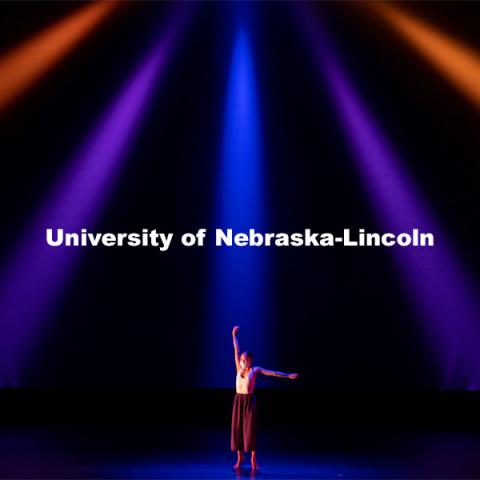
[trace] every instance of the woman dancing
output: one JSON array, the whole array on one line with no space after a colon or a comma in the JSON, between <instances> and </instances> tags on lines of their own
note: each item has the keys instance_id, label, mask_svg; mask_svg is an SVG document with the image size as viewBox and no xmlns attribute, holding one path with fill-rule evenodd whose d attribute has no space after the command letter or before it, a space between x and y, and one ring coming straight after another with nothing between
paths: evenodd
<instances>
[{"instance_id":1,"label":"woman dancing","mask_svg":"<svg viewBox=\"0 0 480 480\"><path fill-rule=\"evenodd\" d=\"M292 379L296 379L299 375L296 373L289 374L281 372L268 370L257 366L253 367L253 353L246 351L239 355L240 349L237 334L239 330L239 326L235 326L232 331L236 368L237 372L236 381L236 393L233 405L231 436L231 451L237 451L237 462L233 468L238 470L244 458L243 452L251 452L251 464L252 470L259 470L256 457L256 432L257 420L256 399L254 393L255 382L257 374Z\"/></svg>"}]
</instances>

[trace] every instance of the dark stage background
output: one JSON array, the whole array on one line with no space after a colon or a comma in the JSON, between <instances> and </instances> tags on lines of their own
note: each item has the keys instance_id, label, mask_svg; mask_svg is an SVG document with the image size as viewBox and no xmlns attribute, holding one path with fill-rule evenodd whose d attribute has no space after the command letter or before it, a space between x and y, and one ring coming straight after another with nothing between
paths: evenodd
<instances>
[{"instance_id":1,"label":"dark stage background","mask_svg":"<svg viewBox=\"0 0 480 480\"><path fill-rule=\"evenodd\" d=\"M48 326L23 379L24 387L213 387L205 359L218 342L231 343L231 336L213 339L209 346L202 341L207 322L206 306L209 259L206 249L186 249L175 245L165 254L153 249L89 249ZM272 249L273 328L266 332L272 356L255 353L262 367L301 373L297 383L261 378L259 386L298 389L304 399L323 391L435 390L442 382L417 314L408 301L387 249L299 249ZM94 231L125 232L151 228L178 234L202 227L216 228L212 208L236 12L240 4L211 2L198 5L193 20L170 64L103 218ZM479 156L478 113L451 86L358 3L317 4L355 81L449 233L459 255L478 283L480 273L478 248ZM314 70L313 61L291 15L291 4L261 2L251 5L252 33L269 196L269 231L340 231L344 228L378 230L326 91ZM110 97L136 63L170 5L163 3L138 2L124 5L0 119L2 163L0 261L6 262L13 246L58 173ZM0 52L78 7L70 2L2 2L0 20ZM409 3L410 8L480 49L480 3ZM239 337L242 348L247 348L258 331L247 319ZM222 386L234 386L233 353L223 360L232 363L231 376ZM338 394L344 403L344 411L349 411L348 395Z\"/></svg>"}]
</instances>

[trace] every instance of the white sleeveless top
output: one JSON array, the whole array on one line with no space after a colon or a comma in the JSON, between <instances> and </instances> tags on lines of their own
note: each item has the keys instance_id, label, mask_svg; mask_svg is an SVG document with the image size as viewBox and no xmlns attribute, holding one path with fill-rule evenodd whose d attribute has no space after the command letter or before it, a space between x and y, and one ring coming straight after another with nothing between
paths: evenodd
<instances>
[{"instance_id":1,"label":"white sleeveless top","mask_svg":"<svg viewBox=\"0 0 480 480\"><path fill-rule=\"evenodd\" d=\"M236 393L247 394L253 393L254 389L255 381L254 372L252 367L249 372L245 373L245 377L242 377L241 373L244 373L244 370L240 368L237 374L236 379Z\"/></svg>"}]
</instances>

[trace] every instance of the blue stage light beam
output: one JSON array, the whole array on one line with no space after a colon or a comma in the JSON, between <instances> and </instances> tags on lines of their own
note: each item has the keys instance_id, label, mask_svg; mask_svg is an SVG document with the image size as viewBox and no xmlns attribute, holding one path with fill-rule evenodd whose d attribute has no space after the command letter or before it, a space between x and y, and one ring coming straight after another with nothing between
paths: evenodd
<instances>
[{"instance_id":1,"label":"blue stage light beam","mask_svg":"<svg viewBox=\"0 0 480 480\"><path fill-rule=\"evenodd\" d=\"M247 30L243 26L236 34L231 62L224 116L223 136L220 157L215 204L215 228L231 229L235 232L248 232L249 228L261 229L265 227L266 216L265 183L259 108L254 64ZM271 314L270 310L267 250L261 247L239 247L213 246L209 287L209 326L204 344L210 357L208 386L219 387L233 386L235 379L235 369L231 334L232 325L241 325L240 343L242 348L252 350L257 361L269 351L265 335Z\"/></svg>"}]
</instances>

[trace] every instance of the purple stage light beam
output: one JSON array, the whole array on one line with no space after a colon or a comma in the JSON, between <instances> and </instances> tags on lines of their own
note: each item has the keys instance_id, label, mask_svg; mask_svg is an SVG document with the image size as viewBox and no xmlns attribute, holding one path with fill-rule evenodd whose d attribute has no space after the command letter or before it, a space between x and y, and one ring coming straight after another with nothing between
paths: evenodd
<instances>
[{"instance_id":1,"label":"purple stage light beam","mask_svg":"<svg viewBox=\"0 0 480 480\"><path fill-rule=\"evenodd\" d=\"M442 387L452 389L480 389L480 310L477 287L463 267L445 233L438 223L428 204L395 151L354 88L334 51L324 27L306 5L298 5L297 13L313 51L318 71L325 80L341 125L349 145L355 165L378 221L386 230L396 233L407 232L415 228L435 234L435 246L419 248L392 247L392 255L412 305L422 322L424 334L438 360L440 371Z\"/></svg>"},{"instance_id":2,"label":"purple stage light beam","mask_svg":"<svg viewBox=\"0 0 480 480\"><path fill-rule=\"evenodd\" d=\"M31 360L33 351L46 327L46 320L53 315L66 286L81 258L81 250L47 246L46 239L46 228L61 228L72 231L93 227L98 221L106 207L112 191L129 155L149 106L150 101L164 75L168 61L190 15L191 6L187 5L174 6L166 27L156 39L148 54L144 57L110 104L104 114L91 130L85 141L61 174L11 254L0 278L0 386L21 386L22 372Z\"/></svg>"}]
</instances>

